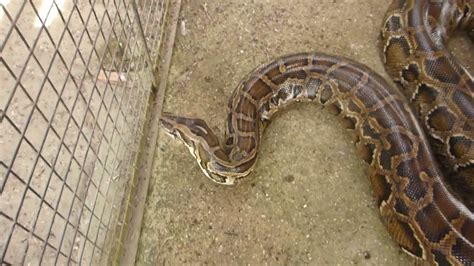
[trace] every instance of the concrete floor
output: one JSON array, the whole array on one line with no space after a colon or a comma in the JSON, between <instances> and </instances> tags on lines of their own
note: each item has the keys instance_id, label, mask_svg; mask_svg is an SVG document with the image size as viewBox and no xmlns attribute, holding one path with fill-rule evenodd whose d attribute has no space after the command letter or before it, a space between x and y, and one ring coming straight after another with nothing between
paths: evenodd
<instances>
[{"instance_id":1,"label":"concrete floor","mask_svg":"<svg viewBox=\"0 0 474 266\"><path fill-rule=\"evenodd\" d=\"M380 219L372 194L365 164L356 156L351 137L329 114L310 104L303 104L290 108L271 124L264 135L260 157L254 172L236 187L219 186L206 179L185 146L161 134L148 196L137 261L138 265L157 264L272 264L329 264L402 265L412 262L411 258L402 252L390 237ZM377 40L381 21L389 1L372 0L360 1L350 0L291 1L277 0L231 1L187 0L182 4L180 27L175 46L164 110L176 113L202 117L215 129L224 133L225 108L228 98L240 80L256 66L284 54L305 51L318 51L345 56L364 63L388 79L381 62ZM460 53L471 54L470 50L461 45Z\"/></svg>"}]
</instances>

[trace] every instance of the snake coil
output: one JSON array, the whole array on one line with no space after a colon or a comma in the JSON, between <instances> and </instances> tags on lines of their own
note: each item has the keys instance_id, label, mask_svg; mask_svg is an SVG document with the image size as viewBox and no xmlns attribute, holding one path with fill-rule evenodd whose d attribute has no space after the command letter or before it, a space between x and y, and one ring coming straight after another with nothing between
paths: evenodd
<instances>
[{"instance_id":1,"label":"snake coil","mask_svg":"<svg viewBox=\"0 0 474 266\"><path fill-rule=\"evenodd\" d=\"M318 53L303 53L285 56L257 68L245 77L230 97L225 140L220 140L204 120L164 113L159 121L165 131L185 144L205 174L212 180L221 184L233 184L250 173L255 166L261 138L265 127L276 112L295 102L314 102L322 105L338 116L344 126L355 133L357 151L369 166L369 176L382 218L395 241L418 261L444 265L472 265L474 261L474 130L474 79L455 59L446 48L446 41L458 29L474 32L474 0L448 0L444 1L422 0L394 0L388 11L382 27L383 53L387 71L403 89L403 93L389 85L383 78L365 66L349 59Z\"/></svg>"}]
</instances>

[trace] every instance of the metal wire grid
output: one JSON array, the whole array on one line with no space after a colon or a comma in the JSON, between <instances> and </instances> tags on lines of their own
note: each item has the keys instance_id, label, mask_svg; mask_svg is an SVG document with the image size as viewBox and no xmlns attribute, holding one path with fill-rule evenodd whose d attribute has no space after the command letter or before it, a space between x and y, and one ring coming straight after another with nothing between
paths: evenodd
<instances>
[{"instance_id":1,"label":"metal wire grid","mask_svg":"<svg viewBox=\"0 0 474 266\"><path fill-rule=\"evenodd\" d=\"M0 11L1 60L0 73L2 87L0 91L0 229L0 253L2 264L53 263L61 264L96 263L106 260L113 241L122 200L132 174L145 117L153 77L152 66L161 38L165 0L147 0L135 2L125 0L79 1L56 0L3 2Z\"/></svg>"}]
</instances>

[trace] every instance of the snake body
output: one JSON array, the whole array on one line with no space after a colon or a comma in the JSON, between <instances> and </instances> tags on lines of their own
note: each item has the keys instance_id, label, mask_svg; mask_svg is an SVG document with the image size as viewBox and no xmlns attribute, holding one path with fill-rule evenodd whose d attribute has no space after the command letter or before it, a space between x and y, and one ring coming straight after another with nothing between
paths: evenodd
<instances>
[{"instance_id":1,"label":"snake body","mask_svg":"<svg viewBox=\"0 0 474 266\"><path fill-rule=\"evenodd\" d=\"M446 47L447 41L452 34L459 30L468 31L474 39L474 0L460 1L423 1L394 1L388 11L382 27L382 39L386 70L400 86L413 105L429 138L432 147L442 165L448 184L472 211L474 207L474 103L473 97L474 87L474 81L472 77L457 61Z\"/></svg>"},{"instance_id":2,"label":"snake body","mask_svg":"<svg viewBox=\"0 0 474 266\"><path fill-rule=\"evenodd\" d=\"M389 10L382 32L385 58L388 71L402 85L406 87L406 93L414 103L421 122L417 120L403 93L392 87L380 76L365 66L349 59L318 53L302 53L281 57L250 72L237 87L229 101L225 141L221 141L203 119L179 116L169 113L163 113L160 122L165 131L185 144L196 159L203 172L212 180L221 184L233 184L250 173L255 165L262 135L265 127L276 113L284 107L296 102L312 102L320 104L335 114L346 128L354 132L357 151L369 166L369 176L382 218L395 241L407 252L420 261L436 264L468 265L474 263L474 213L462 202L472 200L472 196L456 192L446 183L446 179L469 183L470 173L474 157L472 151L473 95L472 78L462 67L451 68L455 61L444 46L445 37L457 27L472 29L471 1L411 1L395 0ZM423 39L423 35L440 37L437 43ZM446 158L442 169L435 157ZM430 142L437 142L433 150L430 146ZM430 140L426 137L423 128L427 131ZM462 10L461 16L455 10Z\"/></svg>"}]
</instances>

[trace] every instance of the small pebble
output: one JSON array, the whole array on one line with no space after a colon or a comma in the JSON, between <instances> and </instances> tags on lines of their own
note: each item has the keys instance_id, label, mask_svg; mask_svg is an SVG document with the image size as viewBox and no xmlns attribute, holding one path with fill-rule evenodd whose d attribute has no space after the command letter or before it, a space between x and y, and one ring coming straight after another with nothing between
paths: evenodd
<instances>
[{"instance_id":1,"label":"small pebble","mask_svg":"<svg viewBox=\"0 0 474 266\"><path fill-rule=\"evenodd\" d=\"M365 251L364 250L363 255L365 259L370 259L371 257L370 253L368 252L370 251Z\"/></svg>"},{"instance_id":2,"label":"small pebble","mask_svg":"<svg viewBox=\"0 0 474 266\"><path fill-rule=\"evenodd\" d=\"M283 177L283 181L288 182L290 183L294 181L295 179L294 175L290 175L292 174L288 175L287 175Z\"/></svg>"}]
</instances>

